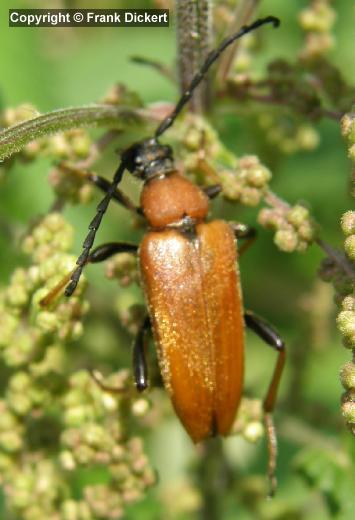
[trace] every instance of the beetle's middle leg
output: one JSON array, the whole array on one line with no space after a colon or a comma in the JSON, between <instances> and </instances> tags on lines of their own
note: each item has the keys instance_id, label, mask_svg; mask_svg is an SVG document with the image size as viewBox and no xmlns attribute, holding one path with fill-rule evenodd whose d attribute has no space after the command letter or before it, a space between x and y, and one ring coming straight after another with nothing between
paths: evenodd
<instances>
[{"instance_id":1,"label":"beetle's middle leg","mask_svg":"<svg viewBox=\"0 0 355 520\"><path fill-rule=\"evenodd\" d=\"M275 428L273 423L272 414L275 406L279 385L285 362L285 344L276 331L265 321L251 312L247 310L244 315L246 326L255 332L266 344L270 346L278 352L278 356L271 381L265 398L263 402L264 417L266 428L268 443L269 458L268 465L268 474L271 486L270 491L270 495L274 494L276 487L276 479L275 475L277 451L277 440Z\"/></svg>"},{"instance_id":2,"label":"beetle's middle leg","mask_svg":"<svg viewBox=\"0 0 355 520\"><path fill-rule=\"evenodd\" d=\"M137 391L142 392L148 387L148 371L146 357L146 333L150 326L150 320L147 315L141 324L134 341L132 355L133 373L134 383ZM111 393L121 393L125 391L120 388L109 386L103 383L100 378L96 375L95 371L90 370L90 374L102 390Z\"/></svg>"}]
</instances>

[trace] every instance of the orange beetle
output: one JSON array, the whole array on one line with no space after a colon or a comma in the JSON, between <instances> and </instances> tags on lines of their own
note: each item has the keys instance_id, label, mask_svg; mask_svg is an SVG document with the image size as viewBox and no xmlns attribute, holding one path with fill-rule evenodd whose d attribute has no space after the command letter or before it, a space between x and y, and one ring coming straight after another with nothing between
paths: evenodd
<instances>
[{"instance_id":1,"label":"orange beetle","mask_svg":"<svg viewBox=\"0 0 355 520\"><path fill-rule=\"evenodd\" d=\"M122 160L112 182L96 176L90 178L105 194L89 227L89 233L83 244L83 249L65 292L68 297L73 293L85 264L102 261L119 252L138 252L142 284L149 312L137 336L133 350L134 379L138 390L144 390L148 384L144 347L144 331L151 325L157 349L162 377L177 414L192 440L198 442L215 435L227 435L231 428L242 395L244 355L244 330L246 325L280 353L264 404L269 444L269 474L272 492L275 487L276 437L271 417L285 356L284 344L273 329L262 320L249 312L244 312L240 287L235 237L253 239L253 230L240 224L229 224L221 219L206 223L208 200L218 194L220 186L213 186L202 190L178 173L174 165L172 148L159 143L158 139L172 124L209 68L227 46L245 34L267 23L280 24L275 17L267 17L242 28L238 33L223 41L217 49L209 54L201 69L193 79L189 88L182 96L171 115L160 124L153 137L133 145L122 153ZM91 251L97 229L112 197L130 209L134 206L117 188L125 169L144 180L139 211L147 220L149 229L138 250L136 245L121 243L105 244Z\"/></svg>"}]
</instances>

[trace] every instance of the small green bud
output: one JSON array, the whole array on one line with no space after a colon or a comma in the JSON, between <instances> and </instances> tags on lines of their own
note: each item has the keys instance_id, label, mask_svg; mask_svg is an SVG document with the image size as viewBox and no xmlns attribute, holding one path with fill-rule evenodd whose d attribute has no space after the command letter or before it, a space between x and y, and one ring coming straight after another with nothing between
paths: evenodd
<instances>
[{"instance_id":1,"label":"small green bud","mask_svg":"<svg viewBox=\"0 0 355 520\"><path fill-rule=\"evenodd\" d=\"M351 135L354 131L354 135L355 133L355 118L353 113L347 113L342 117L341 122L341 132L344 137L348 137L351 141ZM355 139L355 135L354 136Z\"/></svg>"},{"instance_id":2,"label":"small green bud","mask_svg":"<svg viewBox=\"0 0 355 520\"><path fill-rule=\"evenodd\" d=\"M298 229L298 234L300 239L302 239L307 243L311 242L314 237L315 233L315 231L309 221L305 221Z\"/></svg>"},{"instance_id":3,"label":"small green bud","mask_svg":"<svg viewBox=\"0 0 355 520\"><path fill-rule=\"evenodd\" d=\"M87 133L79 129L71 132L73 132L71 137L70 142L72 149L72 153L79 158L83 158L87 157L90 151L91 141Z\"/></svg>"},{"instance_id":4,"label":"small green bud","mask_svg":"<svg viewBox=\"0 0 355 520\"><path fill-rule=\"evenodd\" d=\"M325 3L320 1L315 1L311 6L307 8L302 10L299 16L299 20L302 27L305 31L324 32L329 31L334 23L336 15L335 11L331 7Z\"/></svg>"},{"instance_id":5,"label":"small green bud","mask_svg":"<svg viewBox=\"0 0 355 520\"><path fill-rule=\"evenodd\" d=\"M276 232L274 237L274 241L277 247L281 250L285 252L293 252L297 247L298 241L297 234L292 230L285 230L281 229Z\"/></svg>"},{"instance_id":6,"label":"small green bud","mask_svg":"<svg viewBox=\"0 0 355 520\"><path fill-rule=\"evenodd\" d=\"M243 431L242 433L245 439L249 442L254 443L258 441L262 437L264 433L264 429L262 423L258 421L250 421L246 426Z\"/></svg>"},{"instance_id":7,"label":"small green bud","mask_svg":"<svg viewBox=\"0 0 355 520\"><path fill-rule=\"evenodd\" d=\"M295 227L298 228L306 221L306 223L309 217L309 213L308 209L300 205L297 205L293 207L287 212L286 217L287 221Z\"/></svg>"},{"instance_id":8,"label":"small green bud","mask_svg":"<svg viewBox=\"0 0 355 520\"><path fill-rule=\"evenodd\" d=\"M85 406L75 406L77 407L72 407L67 410L64 414L64 418L65 422L68 426L78 426L82 425L85 421L94 416L94 412L91 407Z\"/></svg>"},{"instance_id":9,"label":"small green bud","mask_svg":"<svg viewBox=\"0 0 355 520\"><path fill-rule=\"evenodd\" d=\"M18 415L23 416L27 415L31 411L32 407L32 402L30 396L25 394L15 393L10 392L7 399L9 407Z\"/></svg>"},{"instance_id":10,"label":"small green bud","mask_svg":"<svg viewBox=\"0 0 355 520\"><path fill-rule=\"evenodd\" d=\"M14 108L9 108L5 109L1 116L2 121L1 122L3 126L12 126L24 121L34 118L39 115L38 110L32 105L28 103L24 103Z\"/></svg>"},{"instance_id":11,"label":"small green bud","mask_svg":"<svg viewBox=\"0 0 355 520\"><path fill-rule=\"evenodd\" d=\"M260 192L257 188L253 188L247 186L243 188L241 192L240 201L244 204L248 206L257 206L260 202L262 194Z\"/></svg>"},{"instance_id":12,"label":"small green bud","mask_svg":"<svg viewBox=\"0 0 355 520\"><path fill-rule=\"evenodd\" d=\"M23 393L27 392L30 387L32 383L32 379L31 379L30 375L25 372L21 371L22 372L17 372L10 380L9 384L9 388L14 392Z\"/></svg>"},{"instance_id":13,"label":"small green bud","mask_svg":"<svg viewBox=\"0 0 355 520\"><path fill-rule=\"evenodd\" d=\"M265 167L259 164L259 166L252 169L248 172L247 179L249 183L253 186L258 188L262 188L270 181L272 176L270 171Z\"/></svg>"},{"instance_id":14,"label":"small green bud","mask_svg":"<svg viewBox=\"0 0 355 520\"><path fill-rule=\"evenodd\" d=\"M341 225L343 233L348 236L349 235L355 234L355 211L346 211L348 212L344 213L341 219Z\"/></svg>"},{"instance_id":15,"label":"small green bud","mask_svg":"<svg viewBox=\"0 0 355 520\"><path fill-rule=\"evenodd\" d=\"M342 301L342 306L343 310L350 311L355 311L355 297L352 295L347 295Z\"/></svg>"},{"instance_id":16,"label":"small green bud","mask_svg":"<svg viewBox=\"0 0 355 520\"><path fill-rule=\"evenodd\" d=\"M350 336L346 336L342 338L342 342L345 348L352 350L355 346L355 334L354 334Z\"/></svg>"},{"instance_id":17,"label":"small green bud","mask_svg":"<svg viewBox=\"0 0 355 520\"><path fill-rule=\"evenodd\" d=\"M65 470L69 471L73 471L76 467L75 457L74 457L72 452L68 450L67 450L60 452L59 460L61 465Z\"/></svg>"},{"instance_id":18,"label":"small green bud","mask_svg":"<svg viewBox=\"0 0 355 520\"><path fill-rule=\"evenodd\" d=\"M355 161L355 143L351 145L348 150L348 156L354 163Z\"/></svg>"},{"instance_id":19,"label":"small green bud","mask_svg":"<svg viewBox=\"0 0 355 520\"><path fill-rule=\"evenodd\" d=\"M10 305L18 307L22 307L26 305L28 302L29 296L24 286L17 284L12 284L7 290L6 294L7 300Z\"/></svg>"},{"instance_id":20,"label":"small green bud","mask_svg":"<svg viewBox=\"0 0 355 520\"><path fill-rule=\"evenodd\" d=\"M312 127L308 125L303 125L298 128L295 138L300 149L307 150L314 150L319 145L320 141L320 137L318 132Z\"/></svg>"},{"instance_id":21,"label":"small green bud","mask_svg":"<svg viewBox=\"0 0 355 520\"><path fill-rule=\"evenodd\" d=\"M10 314L2 312L0 324L0 348L6 347L11 343L13 335L17 328L18 324L18 319Z\"/></svg>"},{"instance_id":22,"label":"small green bud","mask_svg":"<svg viewBox=\"0 0 355 520\"><path fill-rule=\"evenodd\" d=\"M148 411L150 407L149 401L147 399L141 398L136 400L135 400L132 405L132 411L133 415L138 416L144 416Z\"/></svg>"},{"instance_id":23,"label":"small green bud","mask_svg":"<svg viewBox=\"0 0 355 520\"><path fill-rule=\"evenodd\" d=\"M90 424L86 424L82 430L83 441L89 445L96 448L102 448L103 442L105 437L105 433L102 427L94 423Z\"/></svg>"},{"instance_id":24,"label":"small green bud","mask_svg":"<svg viewBox=\"0 0 355 520\"><path fill-rule=\"evenodd\" d=\"M81 464L85 465L93 462L95 458L95 450L88 446L83 444L80 445L75 447L73 453L76 460L79 464Z\"/></svg>"},{"instance_id":25,"label":"small green bud","mask_svg":"<svg viewBox=\"0 0 355 520\"><path fill-rule=\"evenodd\" d=\"M355 401L351 400L349 400L342 403L342 412L345 419L347 423L354 424L355 422Z\"/></svg>"},{"instance_id":26,"label":"small green bud","mask_svg":"<svg viewBox=\"0 0 355 520\"><path fill-rule=\"evenodd\" d=\"M52 312L46 311L41 311L43 312L39 312L36 318L36 324L43 333L51 333L55 332L58 327L58 318L56 314Z\"/></svg>"},{"instance_id":27,"label":"small green bud","mask_svg":"<svg viewBox=\"0 0 355 520\"><path fill-rule=\"evenodd\" d=\"M341 311L338 316L336 322L337 320L337 325L340 331L343 335L347 337L351 337L355 335L355 312L349 311Z\"/></svg>"},{"instance_id":28,"label":"small green bud","mask_svg":"<svg viewBox=\"0 0 355 520\"><path fill-rule=\"evenodd\" d=\"M354 261L355 263L355 234L352 234L345 239L344 246L345 251L350 260Z\"/></svg>"},{"instance_id":29,"label":"small green bud","mask_svg":"<svg viewBox=\"0 0 355 520\"><path fill-rule=\"evenodd\" d=\"M21 435L17 431L14 430L10 431L6 431L0 432L0 445L2 450L9 453L13 453L17 452L23 448L23 440Z\"/></svg>"},{"instance_id":30,"label":"small green bud","mask_svg":"<svg viewBox=\"0 0 355 520\"><path fill-rule=\"evenodd\" d=\"M341 370L340 375L341 382L345 389L355 388L355 367L354 363L350 362L348 362L343 366Z\"/></svg>"},{"instance_id":31,"label":"small green bud","mask_svg":"<svg viewBox=\"0 0 355 520\"><path fill-rule=\"evenodd\" d=\"M4 485L4 476L13 473L15 468L15 463L12 457L4 453L0 453L0 484Z\"/></svg>"}]
</instances>

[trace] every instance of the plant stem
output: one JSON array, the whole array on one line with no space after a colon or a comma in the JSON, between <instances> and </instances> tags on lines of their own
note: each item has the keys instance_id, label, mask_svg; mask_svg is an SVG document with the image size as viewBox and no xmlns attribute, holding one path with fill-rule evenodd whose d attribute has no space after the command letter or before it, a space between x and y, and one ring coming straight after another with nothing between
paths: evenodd
<instances>
[{"instance_id":1,"label":"plant stem","mask_svg":"<svg viewBox=\"0 0 355 520\"><path fill-rule=\"evenodd\" d=\"M224 455L222 447L222 440L219 438L214 438L207 441L203 446L204 452L201 458L197 472L198 484L202 494L203 501L200 512L200 520L220 520L223 515L221 497L225 496L227 487L231 477L227 462Z\"/></svg>"},{"instance_id":2,"label":"plant stem","mask_svg":"<svg viewBox=\"0 0 355 520\"><path fill-rule=\"evenodd\" d=\"M261 0L240 0L235 10L233 20L226 31L226 36L235 33L244 25L248 24L259 4ZM230 48L226 50L220 61L217 74L217 80L219 84L224 84L227 78L234 60L240 41L236 41Z\"/></svg>"},{"instance_id":3,"label":"plant stem","mask_svg":"<svg viewBox=\"0 0 355 520\"><path fill-rule=\"evenodd\" d=\"M211 45L212 29L211 0L177 0L176 4L177 20L177 43L178 65L178 74L181 94L187 89L193 77L199 69L203 61L207 55ZM196 112L202 112L206 107L209 95L208 80L205 79L198 89L195 90L191 99L189 106L191 111Z\"/></svg>"}]
</instances>

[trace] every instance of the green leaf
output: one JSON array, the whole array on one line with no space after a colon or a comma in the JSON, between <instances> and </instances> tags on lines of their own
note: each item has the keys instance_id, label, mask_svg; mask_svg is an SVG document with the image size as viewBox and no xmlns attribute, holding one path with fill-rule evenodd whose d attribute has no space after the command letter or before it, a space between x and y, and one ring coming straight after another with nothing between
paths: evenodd
<instances>
[{"instance_id":1,"label":"green leaf","mask_svg":"<svg viewBox=\"0 0 355 520\"><path fill-rule=\"evenodd\" d=\"M108 105L90 105L81 107L62 109L47 113L5 129L0 132L0 161L19 151L27 144L32 141L41 137L76 128L90 126L103 126L111 128L120 128L127 127L127 125L141 123L143 120L143 111L135 110L127 107Z\"/></svg>"}]
</instances>

